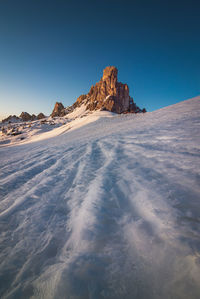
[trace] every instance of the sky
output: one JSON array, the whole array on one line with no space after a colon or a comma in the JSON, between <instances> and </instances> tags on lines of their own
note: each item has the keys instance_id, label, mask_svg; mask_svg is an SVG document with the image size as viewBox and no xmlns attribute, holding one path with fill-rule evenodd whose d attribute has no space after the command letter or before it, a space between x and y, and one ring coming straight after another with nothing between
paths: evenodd
<instances>
[{"instance_id":1,"label":"sky","mask_svg":"<svg viewBox=\"0 0 200 299\"><path fill-rule=\"evenodd\" d=\"M53 109L55 102L60 101L66 106L73 104L79 95L89 92L91 86L101 79L103 70L106 66L113 65L118 68L118 80L129 85L130 93L137 105L151 111L200 95L200 5L199 1L168 1L138 0L134 1L108 0L95 1L43 0L0 0L0 118L13 114L19 115L23 111L36 114L42 112L49 115Z\"/></svg>"}]
</instances>

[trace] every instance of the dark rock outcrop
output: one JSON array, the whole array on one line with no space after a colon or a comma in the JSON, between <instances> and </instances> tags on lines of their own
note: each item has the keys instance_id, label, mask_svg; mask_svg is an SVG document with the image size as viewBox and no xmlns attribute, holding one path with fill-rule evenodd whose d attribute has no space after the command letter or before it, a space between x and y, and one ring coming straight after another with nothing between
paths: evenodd
<instances>
[{"instance_id":1,"label":"dark rock outcrop","mask_svg":"<svg viewBox=\"0 0 200 299\"><path fill-rule=\"evenodd\" d=\"M2 120L2 123L8 122L9 123L20 121L20 118L15 115L11 115L6 118Z\"/></svg>"},{"instance_id":2,"label":"dark rock outcrop","mask_svg":"<svg viewBox=\"0 0 200 299\"><path fill-rule=\"evenodd\" d=\"M19 117L24 121L28 121L32 120L32 116L28 113L26 112L22 112Z\"/></svg>"},{"instance_id":3,"label":"dark rock outcrop","mask_svg":"<svg viewBox=\"0 0 200 299\"><path fill-rule=\"evenodd\" d=\"M43 113L39 113L37 116L38 121L39 120L45 118L45 115Z\"/></svg>"},{"instance_id":4,"label":"dark rock outcrop","mask_svg":"<svg viewBox=\"0 0 200 299\"><path fill-rule=\"evenodd\" d=\"M65 111L63 104L60 102L56 102L55 106L54 107L52 114L51 112L51 117L61 116L65 116L63 115L64 113L64 109Z\"/></svg>"},{"instance_id":5,"label":"dark rock outcrop","mask_svg":"<svg viewBox=\"0 0 200 299\"><path fill-rule=\"evenodd\" d=\"M46 117L43 113L39 113L37 116L37 118L35 114L30 115L30 114L26 112L22 112L18 118L16 115L11 115L8 117L2 120L3 123L8 122L8 123L24 121L32 121L42 119Z\"/></svg>"},{"instance_id":6,"label":"dark rock outcrop","mask_svg":"<svg viewBox=\"0 0 200 299\"><path fill-rule=\"evenodd\" d=\"M36 120L36 115L34 114L31 115L31 119L32 121Z\"/></svg>"}]
</instances>

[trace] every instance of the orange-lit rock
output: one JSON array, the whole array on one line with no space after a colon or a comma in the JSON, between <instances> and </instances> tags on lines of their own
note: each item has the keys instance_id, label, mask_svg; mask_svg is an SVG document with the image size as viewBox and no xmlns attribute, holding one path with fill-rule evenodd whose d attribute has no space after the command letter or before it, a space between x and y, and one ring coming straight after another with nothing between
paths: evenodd
<instances>
[{"instance_id":1,"label":"orange-lit rock","mask_svg":"<svg viewBox=\"0 0 200 299\"><path fill-rule=\"evenodd\" d=\"M52 117L57 116L63 116L73 111L76 107L80 107L82 104L86 104L86 109L91 111L100 109L101 110L106 110L117 113L126 113L130 112L133 113L142 112L142 110L134 104L133 98L130 97L129 93L129 89L128 85L118 82L118 77L117 79L118 72L117 68L113 66L109 66L104 69L102 78L95 85L91 87L90 91L85 95L80 95L72 106L65 108L62 104L57 102L51 115Z\"/></svg>"},{"instance_id":2,"label":"orange-lit rock","mask_svg":"<svg viewBox=\"0 0 200 299\"><path fill-rule=\"evenodd\" d=\"M118 71L116 67L112 66L107 66L103 72L103 76L99 82L92 86L88 94L86 95L82 95L78 98L76 102L76 106L80 106L83 102L87 104L87 109L91 110L95 110L99 109L106 110L118 113L121 113L129 111L132 112L136 112L136 106L133 102L133 99L129 95L129 89L127 84L120 83L117 79Z\"/></svg>"},{"instance_id":3,"label":"orange-lit rock","mask_svg":"<svg viewBox=\"0 0 200 299\"><path fill-rule=\"evenodd\" d=\"M64 109L64 107L62 103L60 102L56 102L55 106L54 107L53 111L51 115L52 117L61 116L62 112Z\"/></svg>"}]
</instances>

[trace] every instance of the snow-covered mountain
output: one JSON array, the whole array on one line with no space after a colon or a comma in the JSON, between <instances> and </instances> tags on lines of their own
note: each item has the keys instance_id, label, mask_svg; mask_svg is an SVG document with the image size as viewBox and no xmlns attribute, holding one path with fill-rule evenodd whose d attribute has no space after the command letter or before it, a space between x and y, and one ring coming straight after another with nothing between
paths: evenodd
<instances>
[{"instance_id":1,"label":"snow-covered mountain","mask_svg":"<svg viewBox=\"0 0 200 299\"><path fill-rule=\"evenodd\" d=\"M5 134L1 136L0 157L1 168L0 179L1 184L0 193L0 298L104 298L115 299L152 298L195 299L200 298L200 180L200 96L187 101L152 112L141 114L123 114L119 115L106 111L87 112L82 105L66 116L54 118L54 125L51 118L32 122L31 127L18 128L18 134L14 136Z\"/></svg>"}]
</instances>

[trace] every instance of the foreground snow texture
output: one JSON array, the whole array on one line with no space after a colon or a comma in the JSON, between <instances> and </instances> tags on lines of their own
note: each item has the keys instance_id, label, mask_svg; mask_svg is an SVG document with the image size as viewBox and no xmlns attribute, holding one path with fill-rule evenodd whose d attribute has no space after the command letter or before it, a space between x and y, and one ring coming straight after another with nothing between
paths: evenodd
<instances>
[{"instance_id":1,"label":"foreground snow texture","mask_svg":"<svg viewBox=\"0 0 200 299\"><path fill-rule=\"evenodd\" d=\"M199 184L200 138L200 97L144 115L122 115L109 118L103 117L94 122L52 138L26 144L1 148L1 179L0 226L1 230L0 249L0 298L95 298L123 299L146 298L162 298L187 299L200 298L200 189Z\"/></svg>"}]
</instances>

